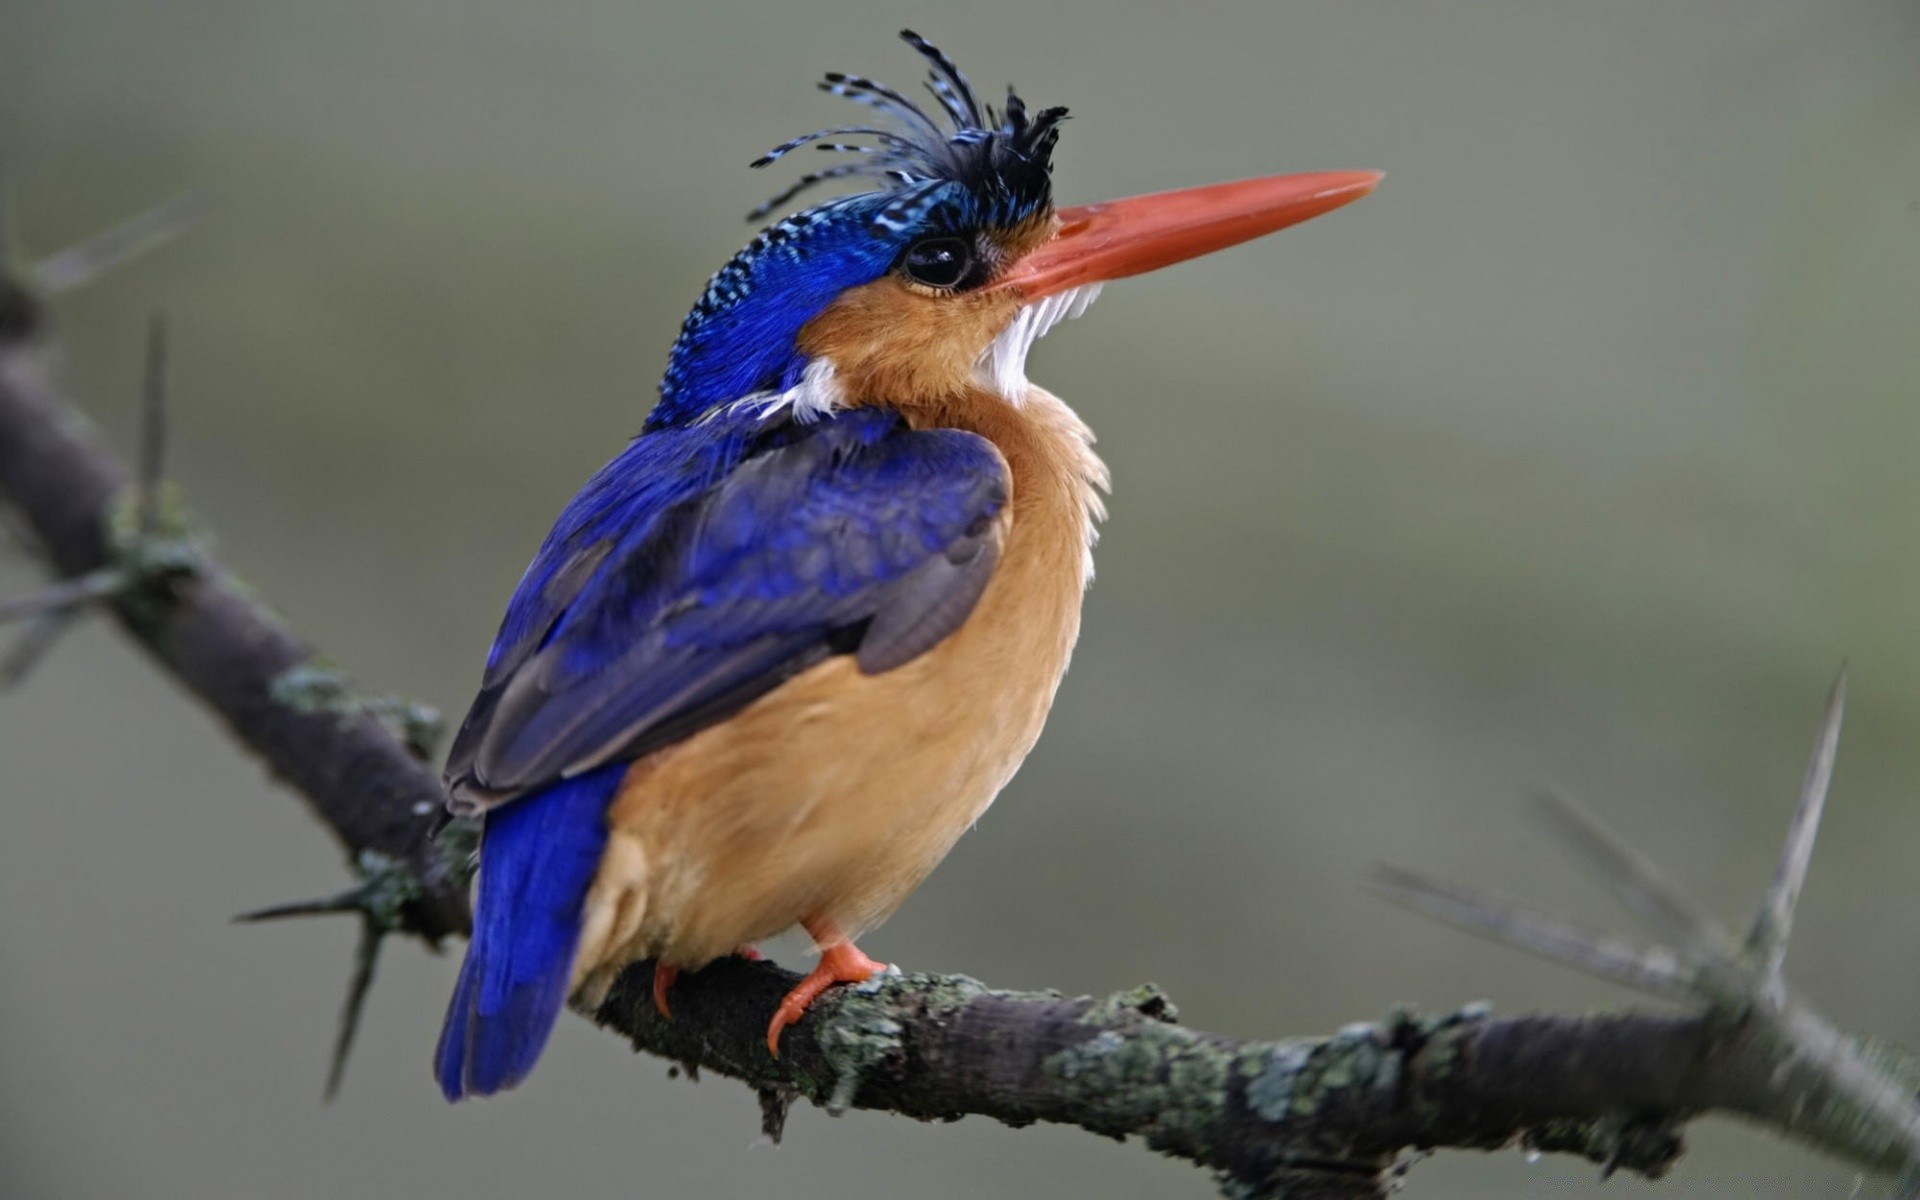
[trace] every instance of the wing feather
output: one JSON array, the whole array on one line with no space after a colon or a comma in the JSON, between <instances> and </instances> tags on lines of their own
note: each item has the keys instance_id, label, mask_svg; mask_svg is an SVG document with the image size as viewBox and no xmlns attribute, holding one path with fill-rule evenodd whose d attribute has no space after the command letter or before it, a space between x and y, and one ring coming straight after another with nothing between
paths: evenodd
<instances>
[{"instance_id":1,"label":"wing feather","mask_svg":"<svg viewBox=\"0 0 1920 1200\"><path fill-rule=\"evenodd\" d=\"M648 433L590 483L560 520L511 602L483 686L455 742L446 773L455 810L477 812L564 776L653 751L719 720L828 656L851 652L867 674L890 670L926 652L964 623L986 586L998 557L998 515L1008 499L1004 459L984 438L957 430L915 430L889 410L859 409L803 425L791 422Z\"/></svg>"}]
</instances>

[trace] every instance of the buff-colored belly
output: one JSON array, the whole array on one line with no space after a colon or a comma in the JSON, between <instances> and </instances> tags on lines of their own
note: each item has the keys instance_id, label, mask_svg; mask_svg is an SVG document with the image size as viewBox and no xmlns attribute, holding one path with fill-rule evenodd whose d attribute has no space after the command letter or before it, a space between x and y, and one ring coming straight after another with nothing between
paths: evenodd
<instances>
[{"instance_id":1,"label":"buff-colored belly","mask_svg":"<svg viewBox=\"0 0 1920 1200\"><path fill-rule=\"evenodd\" d=\"M998 568L974 613L958 631L921 657L881 675L863 675L850 655L833 658L789 681L734 716L635 763L610 809L611 842L590 894L575 979L601 981L628 962L652 956L688 970L813 917L825 917L852 937L885 919L928 874L1007 783L1038 737L1078 631L1087 525L1079 500L1048 513L1030 493L1009 524Z\"/></svg>"}]
</instances>

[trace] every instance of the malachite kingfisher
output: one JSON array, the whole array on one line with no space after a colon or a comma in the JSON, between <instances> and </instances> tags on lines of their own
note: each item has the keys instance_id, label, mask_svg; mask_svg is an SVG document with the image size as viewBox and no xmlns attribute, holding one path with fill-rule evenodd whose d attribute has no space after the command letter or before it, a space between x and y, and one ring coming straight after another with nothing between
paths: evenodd
<instances>
[{"instance_id":1,"label":"malachite kingfisher","mask_svg":"<svg viewBox=\"0 0 1920 1200\"><path fill-rule=\"evenodd\" d=\"M1038 738L1076 639L1108 474L1079 415L1024 373L1034 340L1086 307L1102 284L1236 244L1343 206L1375 188L1377 172L1333 172L1264 178L1056 210L1050 168L1065 108L1030 109L1010 88L1002 108L983 103L947 55L910 30L901 36L928 63L931 107L859 75L827 74L821 88L872 109L872 122L816 131L773 148L755 167L810 145L849 157L803 177L750 216L757 220L813 184L849 179L869 185L769 224L715 274L683 323L643 429L565 508L514 593L445 771L451 810L483 817L473 933L437 1049L437 1079L449 1100L498 1092L529 1074L569 996L594 1004L625 964L654 958L654 1000L665 1015L673 978L800 924L820 947L819 964L770 1016L768 1050L823 990L882 969L853 945L920 884L1007 783Z\"/></svg>"}]
</instances>

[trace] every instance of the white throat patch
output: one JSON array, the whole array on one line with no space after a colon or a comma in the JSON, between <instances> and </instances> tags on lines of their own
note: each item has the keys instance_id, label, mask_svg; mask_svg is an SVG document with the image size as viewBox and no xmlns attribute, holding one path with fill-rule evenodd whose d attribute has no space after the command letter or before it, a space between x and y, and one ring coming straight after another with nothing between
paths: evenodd
<instances>
[{"instance_id":1,"label":"white throat patch","mask_svg":"<svg viewBox=\"0 0 1920 1200\"><path fill-rule=\"evenodd\" d=\"M1098 296L1102 284L1090 283L1050 296L1023 308L987 348L974 367L979 380L1016 405L1024 402L1029 386L1025 368L1027 356L1034 343L1062 321L1080 317Z\"/></svg>"}]
</instances>

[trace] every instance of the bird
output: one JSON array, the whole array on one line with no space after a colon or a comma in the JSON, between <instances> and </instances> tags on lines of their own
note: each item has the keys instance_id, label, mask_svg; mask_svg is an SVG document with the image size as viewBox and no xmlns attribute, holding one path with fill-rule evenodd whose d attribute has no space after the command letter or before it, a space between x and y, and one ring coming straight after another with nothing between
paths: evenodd
<instances>
[{"instance_id":1,"label":"bird","mask_svg":"<svg viewBox=\"0 0 1920 1200\"><path fill-rule=\"evenodd\" d=\"M1067 109L1029 107L1010 86L1001 105L984 102L950 57L910 29L900 35L923 62L928 104L865 76L829 72L819 87L867 109L861 120L793 137L752 163L764 168L810 145L842 157L801 177L748 216L758 222L817 184L855 188L770 222L714 274L681 326L642 430L566 505L514 591L444 770L449 811L481 820L472 933L435 1053L436 1081L450 1102L512 1088L534 1068L566 1003L597 1004L625 965L653 959L653 1001L668 1020L674 979L799 925L819 948L818 963L769 1015L767 1053L826 989L883 971L854 942L893 912L985 812L1039 738L1076 641L1109 477L1082 418L1025 374L1034 341L1090 304L1103 284L1227 247L1331 211L1373 191L1380 172L1338 171L1265 177L1062 209L1053 203L1052 160Z\"/></svg>"}]
</instances>

